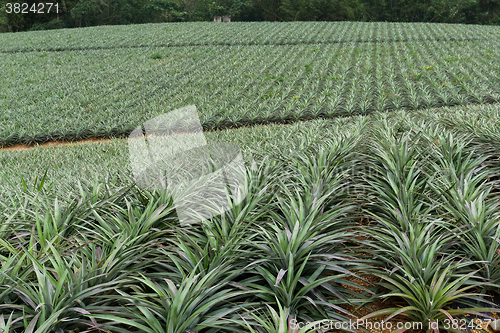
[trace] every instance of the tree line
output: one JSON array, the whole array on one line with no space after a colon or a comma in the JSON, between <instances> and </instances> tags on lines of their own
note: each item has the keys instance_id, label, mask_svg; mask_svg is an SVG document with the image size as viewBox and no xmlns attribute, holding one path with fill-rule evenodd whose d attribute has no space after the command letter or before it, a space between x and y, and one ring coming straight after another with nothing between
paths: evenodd
<instances>
[{"instance_id":1,"label":"tree line","mask_svg":"<svg viewBox=\"0 0 500 333\"><path fill-rule=\"evenodd\" d=\"M0 32L9 32L107 25L172 22L203 21L211 20L215 16L231 16L232 21L374 21L407 22L461 23L470 24L500 24L500 0L0 0ZM41 12L39 4L43 1L58 1L48 13L48 5Z\"/></svg>"}]
</instances>

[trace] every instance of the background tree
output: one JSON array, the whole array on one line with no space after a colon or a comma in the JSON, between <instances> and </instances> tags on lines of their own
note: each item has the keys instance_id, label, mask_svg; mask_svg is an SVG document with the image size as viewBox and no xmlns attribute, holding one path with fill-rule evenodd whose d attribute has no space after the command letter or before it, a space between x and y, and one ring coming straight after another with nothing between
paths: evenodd
<instances>
[{"instance_id":1,"label":"background tree","mask_svg":"<svg viewBox=\"0 0 500 333\"><path fill-rule=\"evenodd\" d=\"M60 11L47 14L6 14L4 5L12 0L0 0L0 32L80 27L100 25L194 21L209 21L216 15L230 15L233 21L369 21L416 22L486 24L500 24L500 0L62 0L58 2ZM35 0L25 0L31 5Z\"/></svg>"}]
</instances>

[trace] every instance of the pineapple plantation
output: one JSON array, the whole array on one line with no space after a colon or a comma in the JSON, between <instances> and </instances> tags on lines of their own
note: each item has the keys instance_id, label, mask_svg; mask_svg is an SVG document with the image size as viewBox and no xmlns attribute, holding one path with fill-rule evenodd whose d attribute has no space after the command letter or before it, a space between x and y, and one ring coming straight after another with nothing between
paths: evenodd
<instances>
[{"instance_id":1,"label":"pineapple plantation","mask_svg":"<svg viewBox=\"0 0 500 333\"><path fill-rule=\"evenodd\" d=\"M0 332L280 332L465 332L479 329L473 319L494 320L500 309L496 301L500 292L500 86L499 33L496 27L431 24L355 23L233 23L229 26L194 23L109 27L23 33L1 36L0 143L4 146L105 137L112 140L85 144L0 151ZM166 190L146 190L134 184L125 137L131 130L151 118L189 104L197 105L207 141L236 143L243 151L245 198L227 195L229 210L197 224L180 226L172 195Z\"/></svg>"}]
</instances>

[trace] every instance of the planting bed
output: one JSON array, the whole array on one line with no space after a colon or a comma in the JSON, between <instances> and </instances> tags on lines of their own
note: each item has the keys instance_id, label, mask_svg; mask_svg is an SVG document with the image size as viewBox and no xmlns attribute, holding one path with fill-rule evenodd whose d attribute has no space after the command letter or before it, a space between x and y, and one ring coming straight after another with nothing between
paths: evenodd
<instances>
[{"instance_id":1,"label":"planting bed","mask_svg":"<svg viewBox=\"0 0 500 333\"><path fill-rule=\"evenodd\" d=\"M325 117L336 117L402 109L415 110L432 107L491 103L499 101L500 61L497 56L500 45L496 27L471 27L456 25L400 24L379 23L371 24L306 22L291 24L232 24L219 29L208 23L93 28L4 35L0 79L2 83L0 94L0 145L29 144L61 140L127 136L133 129L149 119L172 110L192 104L197 106L205 130L275 122L288 122ZM226 46L214 45L219 35L231 40ZM75 42L63 48L57 45L68 39ZM134 40L117 40L118 32ZM248 34L254 34L257 42L249 44ZM168 46L170 38L177 47ZM292 40L284 44L283 39Z\"/></svg>"},{"instance_id":2,"label":"planting bed","mask_svg":"<svg viewBox=\"0 0 500 333\"><path fill-rule=\"evenodd\" d=\"M447 108L424 111L413 115L402 112L333 120L320 120L289 125L275 125L207 133L209 140L239 143L247 157L250 152L257 160L255 166L247 169L249 195L239 204L233 203L231 210L202 224L183 228L177 224L174 206L166 191L149 191L123 186L134 182L114 178L101 185L59 179L68 186L50 187L55 174L46 178L46 183L30 179L2 194L3 304L8 304L3 318L26 318L12 325L14 331L22 330L23 325L69 331L96 326L118 332L139 329L146 332L183 331L188 328L198 331L278 331L280 323L326 319L341 322L363 316L381 315L371 319L373 323L387 318L390 323L440 321L444 332L447 315L458 318L479 309L452 310L454 300L475 302L473 292L494 293L498 287L498 203L498 146L484 142L490 123L498 120L498 107L492 106L470 108ZM126 144L114 139L109 143L47 148L2 153L4 161L13 153L27 161L38 154L38 166L59 154L102 154L98 161L111 164L126 177ZM475 120L476 134L467 133L466 125ZM480 113L490 120L481 126L477 120ZM264 140L258 151L253 140ZM451 113L456 126L449 126ZM71 165L61 172L71 174ZM487 315L496 309L482 309Z\"/></svg>"},{"instance_id":3,"label":"planting bed","mask_svg":"<svg viewBox=\"0 0 500 333\"><path fill-rule=\"evenodd\" d=\"M500 293L500 122L498 61L494 55L500 44L496 27L418 24L313 23L280 24L260 23L226 25L219 30L208 24L176 24L94 28L19 34L19 40L8 36L0 48L5 60L1 63L0 120L2 146L93 137L92 142L0 151L0 332L319 332L318 325L333 328L360 318L386 324L385 329L374 329L368 324L350 331L395 332L398 323L420 323L420 328L405 332L460 332L451 319L462 325L479 312L497 319L498 306L487 296ZM246 166L242 174L245 195L226 197L229 209L193 225L180 225L172 192L166 189L147 190L134 184L126 136L131 129L158 115L193 102L197 106L208 143L227 142L240 146ZM221 51L220 38L228 45Z\"/></svg>"}]
</instances>

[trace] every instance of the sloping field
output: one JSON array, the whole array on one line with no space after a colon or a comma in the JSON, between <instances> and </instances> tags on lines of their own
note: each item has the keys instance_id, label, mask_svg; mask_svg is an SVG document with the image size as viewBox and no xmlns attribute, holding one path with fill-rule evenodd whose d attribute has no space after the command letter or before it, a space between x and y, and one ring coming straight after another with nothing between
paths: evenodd
<instances>
[{"instance_id":1,"label":"sloping field","mask_svg":"<svg viewBox=\"0 0 500 333\"><path fill-rule=\"evenodd\" d=\"M496 27L449 25L376 23L368 24L311 22L279 24L237 23L221 27L208 23L106 27L2 35L0 74L0 145L29 144L60 140L75 140L93 137L125 136L146 120L183 106L196 104L205 130L274 122L285 122L322 117L334 117L400 109L413 110L431 107L497 102L500 98L500 36Z\"/></svg>"},{"instance_id":2,"label":"sloping field","mask_svg":"<svg viewBox=\"0 0 500 333\"><path fill-rule=\"evenodd\" d=\"M123 26L104 26L79 29L63 29L51 31L23 32L16 34L16 38L7 37L0 47L0 52L65 51L74 50L128 48L177 46L242 45L284 45L358 42L358 43L434 41L438 40L459 41L484 41L497 38L497 27L461 25L453 24L403 23L326 22L236 22L224 26L201 22L186 23L154 24Z\"/></svg>"},{"instance_id":3,"label":"sloping field","mask_svg":"<svg viewBox=\"0 0 500 333\"><path fill-rule=\"evenodd\" d=\"M177 333L293 333L346 332L395 333L478 332L500 313L500 68L498 27L418 24L296 23L175 24L108 27L0 35L0 144L6 145L95 137L123 136L153 117L195 103L209 144L225 142L240 146L245 164L238 190L229 187L225 195L205 198L199 207L209 206L211 198L226 209L190 225L182 224L176 200L189 204L200 187L188 187L186 191L138 186L132 170L129 145L123 138L67 145L0 151L0 333L116 332ZM472 323L475 316L486 320Z\"/></svg>"},{"instance_id":4,"label":"sloping field","mask_svg":"<svg viewBox=\"0 0 500 333\"><path fill-rule=\"evenodd\" d=\"M131 181L130 152L126 139L113 139L100 142L86 142L48 147L34 147L30 149L0 150L0 164L4 166L2 174L15 183L22 177L28 182L42 178L46 172L48 182L54 181L60 187L70 189L76 186L78 180L101 181L107 178L119 175L116 186ZM246 164L252 159L261 160L267 157L284 161L289 160L294 154L301 153L327 146L330 139L340 135L348 135L352 132L367 137L368 129L379 123L380 114L374 113L375 118L368 116L358 116L329 119L320 119L289 124L274 124L215 131L204 133L208 143L225 142L236 144L241 148ZM419 121L423 121L430 126L438 124L447 132L455 135L473 138L482 153L500 155L500 105L495 104L423 109L409 114L405 111L390 112L391 128L395 131L417 127ZM5 181L0 183L1 192L11 191L11 186ZM496 168L500 168L498 160Z\"/></svg>"},{"instance_id":5,"label":"sloping field","mask_svg":"<svg viewBox=\"0 0 500 333\"><path fill-rule=\"evenodd\" d=\"M237 143L247 158L251 152L257 164L249 164L245 174L247 195L240 204L232 200L231 209L200 224L179 227L172 199L166 190L146 190L135 187L131 178L126 141L117 139L111 142L0 152L0 161L12 185L4 180L0 203L0 257L3 261L0 273L0 313L17 321L11 324L11 332L23 332L34 326L41 332L108 331L113 332L186 332L319 332L317 327L341 328L356 323L351 332L393 332L402 325L414 333L453 329L449 316L458 321L455 327L468 327L475 332L487 322L475 324L469 321L478 311L488 316L498 310L489 295L497 297L500 280L500 233L498 209L500 202L500 116L498 104L420 110L411 114L404 111L377 113L371 115L234 129L205 133L209 141ZM282 325L305 329L283 331Z\"/></svg>"}]
</instances>

